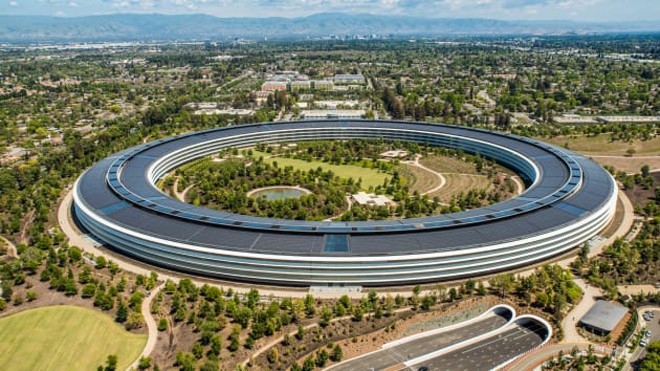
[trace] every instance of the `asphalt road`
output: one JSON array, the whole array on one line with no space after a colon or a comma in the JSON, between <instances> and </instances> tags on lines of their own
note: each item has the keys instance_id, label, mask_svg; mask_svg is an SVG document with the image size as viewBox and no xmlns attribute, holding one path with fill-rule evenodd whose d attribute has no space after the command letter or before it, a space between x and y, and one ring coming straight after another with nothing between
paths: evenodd
<instances>
[{"instance_id":1,"label":"asphalt road","mask_svg":"<svg viewBox=\"0 0 660 371\"><path fill-rule=\"evenodd\" d=\"M408 360L419 357L455 343L461 342L496 329L504 325L508 319L501 315L495 315L484 319L450 331L424 337L407 342L388 349L383 349L366 355L337 365L331 370L348 371L383 370L397 366Z\"/></svg>"},{"instance_id":2,"label":"asphalt road","mask_svg":"<svg viewBox=\"0 0 660 371\"><path fill-rule=\"evenodd\" d=\"M545 331L541 325L530 324L522 326L519 325L512 329L459 349L450 352L408 368L406 370L417 370L422 367L428 367L428 370L464 370L468 371L489 370L541 344L543 340L542 331Z\"/></svg>"},{"instance_id":3,"label":"asphalt road","mask_svg":"<svg viewBox=\"0 0 660 371\"><path fill-rule=\"evenodd\" d=\"M648 308L644 308L639 310L640 314L639 319L641 325L646 327L651 333L651 337L644 337L647 343L660 340L660 309ZM640 346L635 353L631 358L630 364L633 370L638 370L642 360L646 355L646 349ZM654 317L649 321L644 320L643 315L646 310L650 310L654 313Z\"/></svg>"}]
</instances>

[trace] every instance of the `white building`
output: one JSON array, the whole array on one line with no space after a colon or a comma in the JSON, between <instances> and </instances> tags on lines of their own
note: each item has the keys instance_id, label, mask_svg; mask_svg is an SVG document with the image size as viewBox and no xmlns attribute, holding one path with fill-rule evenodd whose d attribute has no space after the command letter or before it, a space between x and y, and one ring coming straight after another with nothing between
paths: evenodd
<instances>
[{"instance_id":1,"label":"white building","mask_svg":"<svg viewBox=\"0 0 660 371\"><path fill-rule=\"evenodd\" d=\"M334 76L334 82L336 83L347 84L352 84L356 83L361 84L365 83L365 79L363 75L361 74L338 74Z\"/></svg>"},{"instance_id":2,"label":"white building","mask_svg":"<svg viewBox=\"0 0 660 371\"><path fill-rule=\"evenodd\" d=\"M386 206L393 201L383 195L369 194L363 192L359 192L356 194L352 194L352 198L358 205L377 206Z\"/></svg>"},{"instance_id":3,"label":"white building","mask_svg":"<svg viewBox=\"0 0 660 371\"><path fill-rule=\"evenodd\" d=\"M365 110L306 110L302 111L300 117L303 119L360 119L365 117Z\"/></svg>"}]
</instances>

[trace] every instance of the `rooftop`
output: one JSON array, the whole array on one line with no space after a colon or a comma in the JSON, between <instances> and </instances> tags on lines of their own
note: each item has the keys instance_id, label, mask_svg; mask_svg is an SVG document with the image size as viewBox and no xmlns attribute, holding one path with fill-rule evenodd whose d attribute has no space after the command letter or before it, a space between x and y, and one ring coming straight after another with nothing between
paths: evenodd
<instances>
[{"instance_id":1,"label":"rooftop","mask_svg":"<svg viewBox=\"0 0 660 371\"><path fill-rule=\"evenodd\" d=\"M609 302L600 300L595 303L585 315L581 318L580 323L583 325L607 332L612 331L624 317L628 311L628 308Z\"/></svg>"}]
</instances>

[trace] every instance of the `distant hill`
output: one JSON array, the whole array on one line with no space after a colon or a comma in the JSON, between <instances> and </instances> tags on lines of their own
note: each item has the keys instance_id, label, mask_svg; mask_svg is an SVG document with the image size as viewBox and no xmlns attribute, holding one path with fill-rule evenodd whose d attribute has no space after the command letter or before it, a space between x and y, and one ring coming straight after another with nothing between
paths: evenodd
<instances>
[{"instance_id":1,"label":"distant hill","mask_svg":"<svg viewBox=\"0 0 660 371\"><path fill-rule=\"evenodd\" d=\"M559 35L639 31L660 31L660 22L614 23L603 24L565 21L509 21L488 19L466 18L461 19L371 15L367 14L350 15L338 13L322 13L305 17L293 18L219 18L208 15L121 14L67 18L42 16L0 16L0 41L87 41L170 40L174 39L193 40L220 39L232 37L268 38L356 34L403 35L462 35L469 34L480 35L495 34Z\"/></svg>"}]
</instances>

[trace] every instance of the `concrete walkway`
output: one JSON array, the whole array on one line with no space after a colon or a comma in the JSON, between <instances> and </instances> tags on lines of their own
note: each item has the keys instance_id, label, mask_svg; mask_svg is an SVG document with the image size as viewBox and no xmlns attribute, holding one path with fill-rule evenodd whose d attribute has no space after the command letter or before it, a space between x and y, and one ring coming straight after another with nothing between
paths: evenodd
<instances>
[{"instance_id":1,"label":"concrete walkway","mask_svg":"<svg viewBox=\"0 0 660 371\"><path fill-rule=\"evenodd\" d=\"M562 344L569 343L583 343L590 344L591 342L580 335L577 330L577 325L579 321L593 305L596 301L596 298L602 295L600 289L592 285L587 284L583 279L574 279L573 281L582 289L584 294L581 300L566 316L562 321L562 328L564 332L564 338L561 342Z\"/></svg>"},{"instance_id":2,"label":"concrete walkway","mask_svg":"<svg viewBox=\"0 0 660 371\"><path fill-rule=\"evenodd\" d=\"M150 296L143 300L141 307L141 312L142 314L148 329L148 340L142 352L128 369L138 369L139 362L141 358L149 357L155 348L158 336L158 326L151 312L151 308L154 298L156 298L165 285L164 284L160 284L152 290Z\"/></svg>"},{"instance_id":3,"label":"concrete walkway","mask_svg":"<svg viewBox=\"0 0 660 371\"><path fill-rule=\"evenodd\" d=\"M405 163L409 165L417 167L430 173L434 175L438 178L438 185L431 189L421 193L423 195L431 194L437 191L442 188L446 184L446 180L444 176L440 173L426 167L419 162L421 155L416 155L414 161L406 161Z\"/></svg>"}]
</instances>

